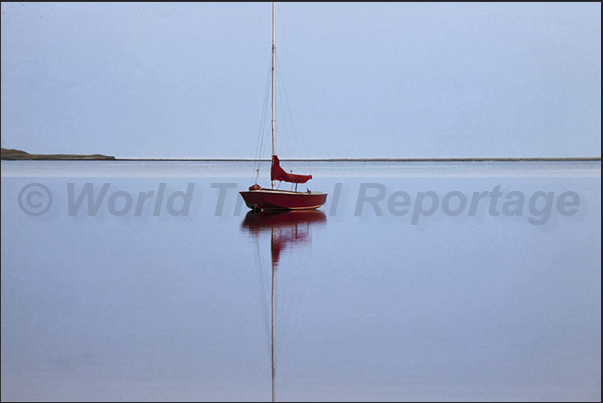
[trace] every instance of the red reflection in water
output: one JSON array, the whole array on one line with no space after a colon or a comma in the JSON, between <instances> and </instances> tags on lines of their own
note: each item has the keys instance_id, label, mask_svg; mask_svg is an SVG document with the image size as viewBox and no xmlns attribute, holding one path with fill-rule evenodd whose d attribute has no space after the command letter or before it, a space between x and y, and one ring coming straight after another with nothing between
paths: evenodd
<instances>
[{"instance_id":1,"label":"red reflection in water","mask_svg":"<svg viewBox=\"0 0 603 403\"><path fill-rule=\"evenodd\" d=\"M281 252L287 248L293 247L297 244L306 244L311 242L310 233L310 226L317 224L326 223L326 216L321 210L307 210L303 211L267 212L248 212L241 226L248 230L253 234L257 236L264 232L271 231L271 246L272 264L274 270L277 267Z\"/></svg>"}]
</instances>

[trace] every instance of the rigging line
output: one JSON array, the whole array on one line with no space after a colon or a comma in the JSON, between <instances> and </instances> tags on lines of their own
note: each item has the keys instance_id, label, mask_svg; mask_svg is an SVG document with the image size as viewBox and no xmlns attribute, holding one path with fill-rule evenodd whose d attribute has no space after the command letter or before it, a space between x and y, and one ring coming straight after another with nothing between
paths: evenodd
<instances>
[{"instance_id":1,"label":"rigging line","mask_svg":"<svg viewBox=\"0 0 603 403\"><path fill-rule=\"evenodd\" d=\"M254 159L257 159L261 145L262 135L262 131L263 119L264 111L262 110L260 125L260 131L257 139L256 148L254 155Z\"/></svg>"},{"instance_id":2,"label":"rigging line","mask_svg":"<svg viewBox=\"0 0 603 403\"><path fill-rule=\"evenodd\" d=\"M291 124L291 130L293 134L293 137L295 145L297 149L298 154L298 158L301 158L301 155L297 141L295 130L295 126L293 122L290 105L288 99L288 97L286 87L284 81L286 80L281 80L281 84L280 84L282 88L281 92L284 94L284 102L285 108L287 112L289 120ZM279 67L280 69L280 65L279 63Z\"/></svg>"},{"instance_id":3,"label":"rigging line","mask_svg":"<svg viewBox=\"0 0 603 403\"><path fill-rule=\"evenodd\" d=\"M260 129L257 141L255 154L254 155L254 160L252 176L252 183L257 183L257 177L256 172L258 167L258 163L259 155L262 145L263 141L263 135L262 137L263 129L263 116L264 112L262 112L262 118L260 124Z\"/></svg>"},{"instance_id":4,"label":"rigging line","mask_svg":"<svg viewBox=\"0 0 603 403\"><path fill-rule=\"evenodd\" d=\"M253 174L254 178L253 183L257 183L259 176L259 172L264 144L265 130L266 119L266 115L268 100L270 81L270 72L268 72L267 76L265 93L263 105L262 115L260 125L260 130L258 142L256 149L254 166L253 167Z\"/></svg>"},{"instance_id":5,"label":"rigging line","mask_svg":"<svg viewBox=\"0 0 603 403\"><path fill-rule=\"evenodd\" d=\"M286 109L287 105L284 101L286 98L286 90L284 85L284 81L282 78L277 81L278 90L278 97L277 101L280 107L278 109L278 113L281 118L277 120L281 123L282 130L279 131L280 139L284 139L286 141L281 140L281 143L283 143L286 149L286 156L290 158L292 155L289 145L289 140L288 123L284 116L283 110ZM278 71L281 71L280 63L277 57L276 63ZM283 78L283 73L279 76Z\"/></svg>"},{"instance_id":6,"label":"rigging line","mask_svg":"<svg viewBox=\"0 0 603 403\"><path fill-rule=\"evenodd\" d=\"M267 112L269 108L269 99L271 99L272 71L272 60L270 59L269 65L267 69L266 88L265 90L264 113L263 119L264 129L263 128L264 137L270 137L272 133L266 132L265 125L269 120ZM264 143L262 149L261 147L260 154L258 160L258 165L261 164L261 158L268 144L271 144L271 141L267 141L269 142Z\"/></svg>"},{"instance_id":7,"label":"rigging line","mask_svg":"<svg viewBox=\"0 0 603 403\"><path fill-rule=\"evenodd\" d=\"M298 139L293 121L290 104L288 98L288 96L284 82L284 80L280 80L280 84L281 90L279 92L284 94L285 108L288 114L288 117L291 124L291 130L293 137L293 141L297 152L297 156L299 159L303 159ZM306 158L305 163L309 172L307 173L312 174L310 163ZM279 62L277 58L277 65ZM279 71L280 69L280 63L279 65ZM306 149L307 151L307 147L303 147ZM283 122L285 121L283 118Z\"/></svg>"},{"instance_id":8,"label":"rigging line","mask_svg":"<svg viewBox=\"0 0 603 403\"><path fill-rule=\"evenodd\" d=\"M278 143L279 145L277 155L288 157L290 154L286 120L283 117L283 100L282 102L283 95L281 94L284 89L283 86L282 74L276 74L275 84L277 88L275 102L276 102L275 113L276 113L275 120L275 135L278 134ZM278 55L275 56L275 70L280 72L280 67L278 59Z\"/></svg>"},{"instance_id":9,"label":"rigging line","mask_svg":"<svg viewBox=\"0 0 603 403\"><path fill-rule=\"evenodd\" d=\"M263 142L265 135L265 131L266 119L268 107L268 101L270 89L270 73L268 68L265 86L265 93L263 105L262 116L260 128L260 146L257 154L258 166L259 169L259 161L261 158L263 150Z\"/></svg>"}]
</instances>

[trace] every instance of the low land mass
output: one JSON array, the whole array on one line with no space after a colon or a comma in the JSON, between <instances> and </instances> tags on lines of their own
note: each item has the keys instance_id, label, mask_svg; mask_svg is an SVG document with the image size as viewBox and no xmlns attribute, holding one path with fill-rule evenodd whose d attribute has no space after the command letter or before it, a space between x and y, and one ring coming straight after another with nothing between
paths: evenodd
<instances>
[{"instance_id":1,"label":"low land mass","mask_svg":"<svg viewBox=\"0 0 603 403\"><path fill-rule=\"evenodd\" d=\"M77 154L31 154L21 150L1 148L1 159L4 160L115 160L115 156L108 156L100 154L83 155Z\"/></svg>"}]
</instances>

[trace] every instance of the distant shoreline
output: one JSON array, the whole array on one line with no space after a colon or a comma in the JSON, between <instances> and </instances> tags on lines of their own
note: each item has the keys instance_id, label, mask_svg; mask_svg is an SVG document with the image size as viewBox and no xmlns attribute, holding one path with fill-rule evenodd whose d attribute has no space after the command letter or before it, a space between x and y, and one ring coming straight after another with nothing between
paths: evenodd
<instances>
[{"instance_id":1,"label":"distant shoreline","mask_svg":"<svg viewBox=\"0 0 603 403\"><path fill-rule=\"evenodd\" d=\"M100 154L83 155L79 154L30 154L22 150L10 149L1 148L1 159L4 160L71 160L116 160L115 156L108 156Z\"/></svg>"},{"instance_id":2,"label":"distant shoreline","mask_svg":"<svg viewBox=\"0 0 603 403\"><path fill-rule=\"evenodd\" d=\"M283 161L298 162L532 162L576 161L587 162L600 162L602 157L458 157L456 158L320 158L298 159L280 159ZM189 161L226 162L230 161L243 162L256 162L258 159L242 158L120 158L99 154L84 155L76 154L30 154L24 151L12 149L7 149L1 148L1 160L36 160L59 161L79 161L83 160L90 161L96 160L103 161L164 161L185 162ZM261 159L262 162L270 162L270 159Z\"/></svg>"}]
</instances>

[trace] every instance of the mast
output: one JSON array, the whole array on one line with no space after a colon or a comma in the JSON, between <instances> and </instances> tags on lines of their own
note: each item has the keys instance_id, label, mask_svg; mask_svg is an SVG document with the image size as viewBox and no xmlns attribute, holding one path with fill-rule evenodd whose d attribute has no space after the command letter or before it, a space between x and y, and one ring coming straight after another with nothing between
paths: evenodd
<instances>
[{"instance_id":1,"label":"mast","mask_svg":"<svg viewBox=\"0 0 603 403\"><path fill-rule=\"evenodd\" d=\"M275 52L275 1L272 4L272 70L272 131L272 155L276 155L275 152ZM272 180L272 189L276 188L275 187L275 182L276 181Z\"/></svg>"}]
</instances>

